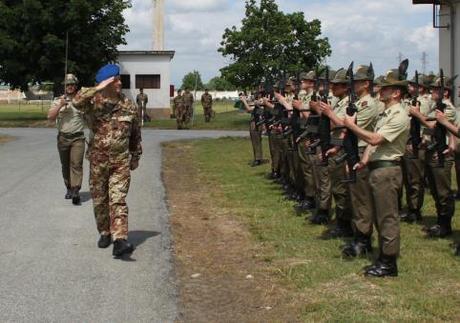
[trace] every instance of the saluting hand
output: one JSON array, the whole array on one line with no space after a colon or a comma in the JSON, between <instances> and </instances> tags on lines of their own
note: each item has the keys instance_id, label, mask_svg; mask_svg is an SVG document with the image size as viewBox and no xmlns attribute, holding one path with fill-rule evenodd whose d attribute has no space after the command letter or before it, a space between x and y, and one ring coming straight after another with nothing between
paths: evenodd
<instances>
[{"instance_id":1,"label":"saluting hand","mask_svg":"<svg viewBox=\"0 0 460 323\"><path fill-rule=\"evenodd\" d=\"M115 80L115 77L112 77L108 79L103 81L96 86L96 90L99 91L103 90L104 89Z\"/></svg>"}]
</instances>

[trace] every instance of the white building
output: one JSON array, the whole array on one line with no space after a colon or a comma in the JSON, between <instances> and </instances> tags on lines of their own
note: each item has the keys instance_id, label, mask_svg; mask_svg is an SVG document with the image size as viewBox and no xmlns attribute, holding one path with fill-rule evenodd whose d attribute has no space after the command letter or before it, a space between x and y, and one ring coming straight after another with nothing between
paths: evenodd
<instances>
[{"instance_id":1,"label":"white building","mask_svg":"<svg viewBox=\"0 0 460 323\"><path fill-rule=\"evenodd\" d=\"M445 75L451 77L460 74L460 0L413 0L413 4L429 4L433 6L433 27L439 29L439 65L444 71ZM459 104L458 95L458 91L454 91L455 98L455 102ZM460 79L457 77L456 85L460 85Z\"/></svg>"},{"instance_id":2,"label":"white building","mask_svg":"<svg viewBox=\"0 0 460 323\"><path fill-rule=\"evenodd\" d=\"M144 88L144 93L148 95L147 111L154 119L163 118L169 118L170 114L171 80L170 63L175 53L174 51L120 51L118 61L121 68L121 76L123 87L123 92L134 102L140 88Z\"/></svg>"},{"instance_id":3,"label":"white building","mask_svg":"<svg viewBox=\"0 0 460 323\"><path fill-rule=\"evenodd\" d=\"M150 116L156 119L161 118L169 118L170 114L170 98L173 96L174 90L171 85L171 74L170 63L174 56L175 52L170 50L164 50L164 0L153 0L153 33L152 37L154 50L119 51L118 62L121 68L121 73L123 88L123 92L134 102L140 88L144 88L144 93L148 95L147 111Z\"/></svg>"}]
</instances>

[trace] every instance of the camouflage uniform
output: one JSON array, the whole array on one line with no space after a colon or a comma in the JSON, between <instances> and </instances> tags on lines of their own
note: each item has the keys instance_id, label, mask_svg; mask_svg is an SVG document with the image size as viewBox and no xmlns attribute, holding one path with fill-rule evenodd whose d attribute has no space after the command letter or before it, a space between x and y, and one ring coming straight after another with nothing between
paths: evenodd
<instances>
[{"instance_id":1,"label":"camouflage uniform","mask_svg":"<svg viewBox=\"0 0 460 323\"><path fill-rule=\"evenodd\" d=\"M148 122L149 120L150 122L150 117L147 113L146 107L147 109L148 98L147 94L143 93L139 93L136 97L136 103L139 109L139 114L141 118L143 116L144 121Z\"/></svg>"},{"instance_id":2,"label":"camouflage uniform","mask_svg":"<svg viewBox=\"0 0 460 323\"><path fill-rule=\"evenodd\" d=\"M120 99L112 101L97 94L95 88L87 88L81 90L73 100L74 106L92 117L92 130L94 134L91 151L89 155L90 163L90 188L98 231L102 236L111 233L113 240L127 239L128 231L128 210L126 199L130 183L130 159L139 159L142 152L139 119L136 107L132 102L122 95Z\"/></svg>"},{"instance_id":3,"label":"camouflage uniform","mask_svg":"<svg viewBox=\"0 0 460 323\"><path fill-rule=\"evenodd\" d=\"M194 98L193 94L188 91L184 91L186 92L183 95L184 103L186 112L186 116L187 120L186 123L188 123L188 119L189 121L193 114L193 108Z\"/></svg>"},{"instance_id":4,"label":"camouflage uniform","mask_svg":"<svg viewBox=\"0 0 460 323\"><path fill-rule=\"evenodd\" d=\"M176 118L177 126L178 130L184 128L188 122L188 117L186 109L184 102L184 98L183 95L178 94L173 100L173 106L174 114Z\"/></svg>"},{"instance_id":5,"label":"camouflage uniform","mask_svg":"<svg viewBox=\"0 0 460 323\"><path fill-rule=\"evenodd\" d=\"M201 98L201 102L204 110L205 122L210 122L212 115L212 107L213 101L212 96L208 93L204 93Z\"/></svg>"}]
</instances>

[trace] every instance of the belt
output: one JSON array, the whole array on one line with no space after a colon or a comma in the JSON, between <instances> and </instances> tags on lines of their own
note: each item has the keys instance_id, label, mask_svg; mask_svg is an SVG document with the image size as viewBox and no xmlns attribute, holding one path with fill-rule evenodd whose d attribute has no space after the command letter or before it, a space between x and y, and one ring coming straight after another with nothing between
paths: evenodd
<instances>
[{"instance_id":1,"label":"belt","mask_svg":"<svg viewBox=\"0 0 460 323\"><path fill-rule=\"evenodd\" d=\"M381 168L393 167L397 167L401 165L401 162L399 161L394 161L378 160L380 161L375 161L369 162L368 167L370 171L372 171Z\"/></svg>"},{"instance_id":2,"label":"belt","mask_svg":"<svg viewBox=\"0 0 460 323\"><path fill-rule=\"evenodd\" d=\"M67 139L72 139L80 137L84 137L84 132L68 133L59 132L59 136L61 136Z\"/></svg>"}]
</instances>

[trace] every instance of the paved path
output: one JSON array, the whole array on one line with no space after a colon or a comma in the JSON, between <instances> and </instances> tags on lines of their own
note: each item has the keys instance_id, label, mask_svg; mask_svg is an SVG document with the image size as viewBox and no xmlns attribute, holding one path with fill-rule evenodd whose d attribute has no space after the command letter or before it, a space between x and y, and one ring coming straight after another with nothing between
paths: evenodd
<instances>
[{"instance_id":1,"label":"paved path","mask_svg":"<svg viewBox=\"0 0 460 323\"><path fill-rule=\"evenodd\" d=\"M168 214L164 199L164 189L161 179L161 156L160 143L169 140L247 135L243 132L185 131L165 131L143 130L143 142L144 152L140 168L134 172L128 202L130 209L130 238L137 246L132 262L112 259L111 249L97 249L96 244L98 237L92 212L92 205L88 191L88 174L86 161L82 192L83 206L76 207L64 198L64 190L56 146L56 133L54 129L0 129L0 133L18 137L15 141L0 145L0 322L173 322L177 315L176 292L171 253L171 241Z\"/></svg>"}]
</instances>

